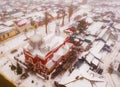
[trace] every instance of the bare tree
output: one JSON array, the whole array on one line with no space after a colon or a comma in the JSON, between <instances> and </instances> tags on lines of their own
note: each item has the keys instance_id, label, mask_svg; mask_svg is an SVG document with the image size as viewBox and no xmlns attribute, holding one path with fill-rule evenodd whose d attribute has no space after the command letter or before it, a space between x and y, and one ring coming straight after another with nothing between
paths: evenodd
<instances>
[{"instance_id":1,"label":"bare tree","mask_svg":"<svg viewBox=\"0 0 120 87\"><path fill-rule=\"evenodd\" d=\"M70 19L73 13L73 8L72 3L69 7L68 11L69 15L68 18L70 23Z\"/></svg>"},{"instance_id":2,"label":"bare tree","mask_svg":"<svg viewBox=\"0 0 120 87\"><path fill-rule=\"evenodd\" d=\"M56 18L58 21L59 17L59 12L57 12L57 16Z\"/></svg>"},{"instance_id":3,"label":"bare tree","mask_svg":"<svg viewBox=\"0 0 120 87\"><path fill-rule=\"evenodd\" d=\"M60 25L64 26L64 22L65 16L66 14L64 10L62 10L62 24Z\"/></svg>"},{"instance_id":4,"label":"bare tree","mask_svg":"<svg viewBox=\"0 0 120 87\"><path fill-rule=\"evenodd\" d=\"M80 20L78 24L77 29L79 32L80 33L85 33L83 32L87 29L88 23L84 20L86 19L81 19L83 20Z\"/></svg>"},{"instance_id":5,"label":"bare tree","mask_svg":"<svg viewBox=\"0 0 120 87\"><path fill-rule=\"evenodd\" d=\"M45 29L46 35L48 32L48 28L47 30L48 24L48 20L49 22L48 17L47 13L48 14L49 13L45 12L45 14L43 15L45 15L44 19Z\"/></svg>"},{"instance_id":6,"label":"bare tree","mask_svg":"<svg viewBox=\"0 0 120 87\"><path fill-rule=\"evenodd\" d=\"M48 33L48 26L49 20L50 22L53 18L54 19L52 15L51 15L47 12L45 12L44 17L45 30L46 34ZM49 19L49 17L50 17L50 18Z\"/></svg>"}]
</instances>

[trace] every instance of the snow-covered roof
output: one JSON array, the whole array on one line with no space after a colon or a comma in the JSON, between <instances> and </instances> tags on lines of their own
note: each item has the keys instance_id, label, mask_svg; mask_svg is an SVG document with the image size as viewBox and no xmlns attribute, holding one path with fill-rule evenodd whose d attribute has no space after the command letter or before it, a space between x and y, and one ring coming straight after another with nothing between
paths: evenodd
<instances>
[{"instance_id":1,"label":"snow-covered roof","mask_svg":"<svg viewBox=\"0 0 120 87\"><path fill-rule=\"evenodd\" d=\"M69 43L67 43L61 47L54 55L52 59L52 60L56 61L62 56L66 54L69 50L69 48L73 45Z\"/></svg>"},{"instance_id":2,"label":"snow-covered roof","mask_svg":"<svg viewBox=\"0 0 120 87\"><path fill-rule=\"evenodd\" d=\"M86 58L87 62L90 64L94 58L95 57L91 54L89 54Z\"/></svg>"},{"instance_id":3,"label":"snow-covered roof","mask_svg":"<svg viewBox=\"0 0 120 87\"><path fill-rule=\"evenodd\" d=\"M102 22L96 22L92 24L87 30L89 33L94 35L98 33L103 24Z\"/></svg>"},{"instance_id":4,"label":"snow-covered roof","mask_svg":"<svg viewBox=\"0 0 120 87\"><path fill-rule=\"evenodd\" d=\"M96 65L96 67L99 63L99 60L95 58L92 60L92 64Z\"/></svg>"},{"instance_id":5,"label":"snow-covered roof","mask_svg":"<svg viewBox=\"0 0 120 87\"><path fill-rule=\"evenodd\" d=\"M43 18L41 17L32 17L34 21L38 22L42 22L43 20Z\"/></svg>"},{"instance_id":6,"label":"snow-covered roof","mask_svg":"<svg viewBox=\"0 0 120 87\"><path fill-rule=\"evenodd\" d=\"M43 12L36 12L28 14L24 17L28 18L31 17L44 17L44 16Z\"/></svg>"},{"instance_id":7,"label":"snow-covered roof","mask_svg":"<svg viewBox=\"0 0 120 87\"><path fill-rule=\"evenodd\" d=\"M109 40L105 43L109 46L111 46L114 42L111 40Z\"/></svg>"},{"instance_id":8,"label":"snow-covered roof","mask_svg":"<svg viewBox=\"0 0 120 87\"><path fill-rule=\"evenodd\" d=\"M90 23L94 23L93 22L92 18L88 17L86 18L86 22Z\"/></svg>"},{"instance_id":9,"label":"snow-covered roof","mask_svg":"<svg viewBox=\"0 0 120 87\"><path fill-rule=\"evenodd\" d=\"M12 27L9 27L0 25L0 33L3 33L11 30L15 28Z\"/></svg>"},{"instance_id":10,"label":"snow-covered roof","mask_svg":"<svg viewBox=\"0 0 120 87\"><path fill-rule=\"evenodd\" d=\"M4 23L4 24L8 26L10 26L14 24L13 20L11 20Z\"/></svg>"},{"instance_id":11,"label":"snow-covered roof","mask_svg":"<svg viewBox=\"0 0 120 87\"><path fill-rule=\"evenodd\" d=\"M90 49L91 53L98 54L98 52L102 49L105 44L103 41L99 41L95 44L94 44L93 48Z\"/></svg>"},{"instance_id":12,"label":"snow-covered roof","mask_svg":"<svg viewBox=\"0 0 120 87\"><path fill-rule=\"evenodd\" d=\"M47 62L46 67L49 69L51 69L55 64L56 63L51 60Z\"/></svg>"},{"instance_id":13,"label":"snow-covered roof","mask_svg":"<svg viewBox=\"0 0 120 87\"><path fill-rule=\"evenodd\" d=\"M24 15L24 13L23 12L19 12L12 15L14 17L20 17Z\"/></svg>"},{"instance_id":14,"label":"snow-covered roof","mask_svg":"<svg viewBox=\"0 0 120 87\"><path fill-rule=\"evenodd\" d=\"M113 26L115 27L115 28L120 30L120 24L117 24Z\"/></svg>"},{"instance_id":15,"label":"snow-covered roof","mask_svg":"<svg viewBox=\"0 0 120 87\"><path fill-rule=\"evenodd\" d=\"M57 13L56 12L52 12L51 14L53 17L57 17Z\"/></svg>"},{"instance_id":16,"label":"snow-covered roof","mask_svg":"<svg viewBox=\"0 0 120 87\"><path fill-rule=\"evenodd\" d=\"M78 11L72 15L71 19L73 19L78 16L82 16L85 12L86 13L88 12L85 10L80 10Z\"/></svg>"},{"instance_id":17,"label":"snow-covered roof","mask_svg":"<svg viewBox=\"0 0 120 87\"><path fill-rule=\"evenodd\" d=\"M42 37L38 34L34 34L36 35L31 36L30 40L28 41L30 41L30 45L27 47L29 47L28 50L30 50L30 51L33 55L34 56L38 55L40 58L45 59L46 54L50 51L54 49L60 45L64 42L64 38L63 38L60 36L55 36L55 34L49 34L42 39ZM65 45L62 49L62 46L60 50L59 49L59 54L57 55L61 55L67 52L64 52L67 50L70 50L67 48L69 47ZM63 48L65 51L63 52ZM48 49L49 46L49 51ZM42 44L41 42L42 40Z\"/></svg>"},{"instance_id":18,"label":"snow-covered roof","mask_svg":"<svg viewBox=\"0 0 120 87\"><path fill-rule=\"evenodd\" d=\"M103 56L99 53L95 53L91 52L92 55L98 59L101 59L102 57Z\"/></svg>"},{"instance_id":19,"label":"snow-covered roof","mask_svg":"<svg viewBox=\"0 0 120 87\"><path fill-rule=\"evenodd\" d=\"M89 36L88 36L84 39L87 39L91 41L92 43L95 39L95 37Z\"/></svg>"},{"instance_id":20,"label":"snow-covered roof","mask_svg":"<svg viewBox=\"0 0 120 87\"><path fill-rule=\"evenodd\" d=\"M102 38L105 33L106 33L108 29L106 28L102 30L102 32L97 36L101 38Z\"/></svg>"},{"instance_id":21,"label":"snow-covered roof","mask_svg":"<svg viewBox=\"0 0 120 87\"><path fill-rule=\"evenodd\" d=\"M37 34L36 34L32 36L31 36L30 40L33 42L39 42L41 40L41 36Z\"/></svg>"},{"instance_id":22,"label":"snow-covered roof","mask_svg":"<svg viewBox=\"0 0 120 87\"><path fill-rule=\"evenodd\" d=\"M30 22L26 19L24 19L20 21L19 20L18 25L22 25L27 23Z\"/></svg>"},{"instance_id":23,"label":"snow-covered roof","mask_svg":"<svg viewBox=\"0 0 120 87\"><path fill-rule=\"evenodd\" d=\"M51 41L47 43L46 41L47 45L51 48L49 49L53 49L58 46L64 42L64 38L60 37L56 37L49 39Z\"/></svg>"}]
</instances>

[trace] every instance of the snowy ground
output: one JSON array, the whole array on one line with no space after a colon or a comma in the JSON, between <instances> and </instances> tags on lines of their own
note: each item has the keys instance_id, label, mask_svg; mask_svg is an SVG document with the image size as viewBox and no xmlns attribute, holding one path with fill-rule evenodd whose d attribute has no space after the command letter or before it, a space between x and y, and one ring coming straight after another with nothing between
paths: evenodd
<instances>
[{"instance_id":1,"label":"snowy ground","mask_svg":"<svg viewBox=\"0 0 120 87\"><path fill-rule=\"evenodd\" d=\"M20 75L18 75L10 69L9 65L11 65L11 63L15 64L14 56L21 52L23 47L26 45L26 41L23 40L26 39L26 38L24 34L20 34L12 39L7 41L0 45L0 51L4 51L2 52L4 53L0 54L0 74L1 74L6 77L9 81L13 82L17 87L28 87L28 83L29 85L29 87L53 87L53 85L54 81L58 81L59 83L64 84L68 87L102 87L120 87L120 83L118 82L120 79L120 77L116 74L112 74L111 76L106 72L105 71L103 75L99 75L89 70L90 66L88 64L84 63L80 68L76 69L70 74L68 71L63 74L64 75L59 76L53 80L44 80L37 76L30 73L28 78L23 80L20 79ZM111 54L105 53L102 54L103 59L102 59L104 62L104 66L103 64L104 70L105 70L107 66L111 61L114 56L116 56L120 57L120 53L119 55L118 51L120 48L119 46L120 42L116 42L115 46L111 49L114 49L112 53ZM67 26L69 26L68 20L66 18L65 23L66 26L60 28L61 34L64 38L66 36L63 32L63 30L67 28ZM55 28L55 21L48 25L49 29L49 33L50 33L54 32ZM42 34L44 37L45 33L45 27L43 26L38 28L37 33ZM34 33L34 31L30 31L26 34L29 36L32 36ZM14 49L18 49L18 52L13 54L9 53ZM77 76L82 77L84 78L82 79L76 79ZM92 84L91 81L89 80L93 80ZM80 11L76 13L79 14ZM97 80L98 82L95 81ZM83 11L85 11L84 9ZM95 86L92 86L93 85Z\"/></svg>"}]
</instances>

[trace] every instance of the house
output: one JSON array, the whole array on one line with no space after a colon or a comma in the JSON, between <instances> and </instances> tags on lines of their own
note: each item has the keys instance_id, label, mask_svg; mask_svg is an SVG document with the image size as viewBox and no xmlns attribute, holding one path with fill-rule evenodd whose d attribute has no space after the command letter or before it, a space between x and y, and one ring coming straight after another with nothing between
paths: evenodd
<instances>
[{"instance_id":1,"label":"house","mask_svg":"<svg viewBox=\"0 0 120 87\"><path fill-rule=\"evenodd\" d=\"M22 32L26 29L32 29L33 27L31 25L30 21L27 19L22 19L18 20L15 20L14 23L15 26L18 31Z\"/></svg>"},{"instance_id":2,"label":"house","mask_svg":"<svg viewBox=\"0 0 120 87\"><path fill-rule=\"evenodd\" d=\"M16 35L19 33L14 27L9 27L2 25L0 25L0 42L1 42Z\"/></svg>"}]
</instances>

